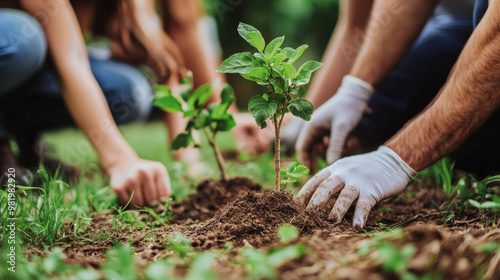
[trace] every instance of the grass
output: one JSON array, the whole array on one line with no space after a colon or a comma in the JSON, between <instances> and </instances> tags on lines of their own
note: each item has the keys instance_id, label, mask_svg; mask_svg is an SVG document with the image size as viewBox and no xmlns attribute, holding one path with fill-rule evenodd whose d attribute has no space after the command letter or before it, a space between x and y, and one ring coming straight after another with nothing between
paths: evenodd
<instances>
[{"instance_id":1,"label":"grass","mask_svg":"<svg viewBox=\"0 0 500 280\"><path fill-rule=\"evenodd\" d=\"M95 171L90 179L82 179L70 186L56 176L50 176L42 168L38 173L45 181L39 188L21 187L16 192L18 203L17 213L16 274L8 274L6 269L0 269L0 279L166 279L218 279L212 267L225 263L240 269L250 279L274 279L280 276L280 267L288 261L297 260L314 252L305 244L297 241L298 229L286 224L277 230L278 243L259 250L248 245L235 251L229 243L225 248L200 252L193 249L188 241L181 235L168 238L164 246L168 255L151 262L145 262L137 258L130 243L117 243L105 255L106 261L99 271L74 265L67 265L62 250L69 242L93 242L110 239L118 233L146 225L156 226L164 224L170 220L172 214L168 211L157 213L148 207L139 211L147 214L147 219L138 219L138 212L126 211L118 205L116 196L107 184L106 179L99 171ZM446 195L446 202L434 206L442 212L445 219L466 209L478 207L487 213L496 213L490 216L491 224L495 223L500 203L497 188L487 188L488 184L500 181L500 176L493 176L480 181L468 174L457 177L451 162L443 161L419 174L417 179L421 183L432 181L442 187ZM171 176L175 199L183 199L192 192L195 182L213 175L217 171L215 166L208 165L207 172L198 178L185 178L186 165L172 162L166 143L166 131L159 122L121 127L122 132L141 157L159 161L166 165ZM410 270L409 261L416 253L416 248L411 244L401 244L403 238L401 229L381 224L376 235L368 233L369 241L356 247L360 259L367 259L369 264L379 267L384 274L397 276L404 279L417 279ZM75 130L70 129L44 135L56 157L78 166L97 170L97 157L81 134ZM272 186L274 179L271 153L255 158L242 154L239 162L228 162L228 173L232 176L242 175L248 176L264 185ZM8 231L6 192L2 191L0 195L0 260L4 265L8 259L9 245L6 239ZM94 214L112 210L113 226L109 228L104 227L98 232L87 232ZM500 261L499 242L493 241L476 249L483 259L490 258ZM40 248L46 252L42 256L34 255L28 260L24 250L34 247ZM221 147L234 148L236 144L228 137L219 137ZM202 158L210 163L213 155L210 149L204 149ZM154 244L159 244L152 235L144 237ZM493 273L490 266L484 268L484 274ZM393 210L381 208L380 211L386 213ZM424 275L421 279L433 279ZM179 267L185 273L179 274ZM407 191L407 196L415 195Z\"/></svg>"}]
</instances>

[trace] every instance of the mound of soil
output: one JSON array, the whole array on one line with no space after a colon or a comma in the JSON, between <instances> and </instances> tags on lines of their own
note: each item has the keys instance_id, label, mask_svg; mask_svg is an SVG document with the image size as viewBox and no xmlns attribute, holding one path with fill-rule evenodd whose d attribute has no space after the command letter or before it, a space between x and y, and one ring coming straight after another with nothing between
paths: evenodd
<instances>
[{"instance_id":1,"label":"mound of soil","mask_svg":"<svg viewBox=\"0 0 500 280\"><path fill-rule=\"evenodd\" d=\"M179 202L172 205L173 212L172 223L181 224L192 224L196 222L203 222L213 217L218 210L241 195L248 192L261 190L261 186L247 178L237 177L224 181L205 180L196 187L196 192L190 196L186 201Z\"/></svg>"},{"instance_id":2,"label":"mound of soil","mask_svg":"<svg viewBox=\"0 0 500 280\"><path fill-rule=\"evenodd\" d=\"M244 246L247 242L256 247L259 247L270 243L276 240L276 231L279 226L285 224L291 224L300 229L302 234L308 234L313 233L316 229L327 228L330 224L316 214L310 212L294 202L291 194L285 191L275 192L266 190L260 193L249 192L223 207L213 218L202 224L191 227L186 233L187 236L191 241L194 247L201 249L207 249L213 247L219 247L230 241L236 247Z\"/></svg>"}]
</instances>

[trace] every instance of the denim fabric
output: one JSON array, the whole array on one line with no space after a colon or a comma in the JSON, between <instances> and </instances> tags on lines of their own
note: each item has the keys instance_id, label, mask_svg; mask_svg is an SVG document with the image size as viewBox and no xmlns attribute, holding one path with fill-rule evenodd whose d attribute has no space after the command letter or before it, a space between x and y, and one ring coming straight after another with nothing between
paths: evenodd
<instances>
[{"instance_id":1,"label":"denim fabric","mask_svg":"<svg viewBox=\"0 0 500 280\"><path fill-rule=\"evenodd\" d=\"M47 46L42 29L36 20L27 14L18 10L10 9L0 9L0 97L5 95L11 90L20 85L31 77L35 73L40 70L44 63L47 50ZM3 121L3 117L0 112L0 139L5 138L7 134Z\"/></svg>"},{"instance_id":2,"label":"denim fabric","mask_svg":"<svg viewBox=\"0 0 500 280\"><path fill-rule=\"evenodd\" d=\"M12 132L16 134L36 134L46 130L67 126L72 126L74 123L64 103L56 77L49 65L45 67L22 86L18 88L0 101L2 105L9 105L0 107L0 112L4 112L5 126ZM124 124L139 120L147 119L152 107L152 88L142 73L135 68L126 64L111 61L90 59L92 73L103 91L116 124Z\"/></svg>"},{"instance_id":3,"label":"denim fabric","mask_svg":"<svg viewBox=\"0 0 500 280\"><path fill-rule=\"evenodd\" d=\"M488 0L476 0L473 17L474 27L475 28L479 22L480 22L486 11L488 7Z\"/></svg>"},{"instance_id":4,"label":"denim fabric","mask_svg":"<svg viewBox=\"0 0 500 280\"><path fill-rule=\"evenodd\" d=\"M66 126L75 125L64 103L56 77L50 64L45 62L46 45L43 32L32 18L19 10L1 9L0 14L0 90L0 137L5 137L7 131L22 137L26 135L32 136L46 130ZM90 58L91 69L104 94L116 123L123 124L147 118L152 108L152 90L151 86L143 74L137 69L129 65L109 60L99 60ZM13 36L17 34L29 34L27 38ZM23 40L9 40L18 37ZM25 33L29 30L33 33Z\"/></svg>"}]
</instances>

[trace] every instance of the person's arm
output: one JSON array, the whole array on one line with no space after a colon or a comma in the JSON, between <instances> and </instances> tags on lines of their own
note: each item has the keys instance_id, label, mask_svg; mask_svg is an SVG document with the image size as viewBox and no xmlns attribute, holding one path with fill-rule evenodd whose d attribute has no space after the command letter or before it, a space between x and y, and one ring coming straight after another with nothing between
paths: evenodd
<instances>
[{"instance_id":1,"label":"person's arm","mask_svg":"<svg viewBox=\"0 0 500 280\"><path fill-rule=\"evenodd\" d=\"M490 1L490 6L482 20L475 30L465 47L451 73L448 81L431 105L420 115L406 125L398 134L385 144L399 154L404 161L418 171L423 169L454 150L474 132L500 105L500 38L497 34L500 30L500 1Z\"/></svg>"},{"instance_id":2,"label":"person's arm","mask_svg":"<svg viewBox=\"0 0 500 280\"><path fill-rule=\"evenodd\" d=\"M374 4L372 14L367 28L367 32L365 40L352 69L350 74L362 80L375 87L385 78L390 71L401 59L417 37L432 13L437 4L438 0L409 0L405 1L397 0L377 0Z\"/></svg>"},{"instance_id":3,"label":"person's arm","mask_svg":"<svg viewBox=\"0 0 500 280\"><path fill-rule=\"evenodd\" d=\"M500 107L500 44L500 1L491 1L487 12L467 43L452 72L448 81L439 94L423 113L410 122L395 136L375 152L341 159L323 170L306 183L295 199L313 209L323 209L330 197L341 192L331 211L330 218L339 223L353 202L358 199L354 217L353 226L361 228L365 225L369 212L377 202L401 192L416 173L454 150L466 139Z\"/></svg>"},{"instance_id":4,"label":"person's arm","mask_svg":"<svg viewBox=\"0 0 500 280\"><path fill-rule=\"evenodd\" d=\"M180 50L185 61L187 68L193 72L193 76L194 88L206 83L211 83L217 79L225 80L223 75L216 73L218 66L213 64L213 60L209 59L203 50L203 46L199 36L198 25L201 9L199 5L199 0L161 0L161 4L164 22L164 28L176 43Z\"/></svg>"},{"instance_id":5,"label":"person's arm","mask_svg":"<svg viewBox=\"0 0 500 280\"><path fill-rule=\"evenodd\" d=\"M22 5L27 12L36 15L39 10L46 5L50 4L57 8L57 12L46 18L41 23L47 39L51 57L57 71L59 82L65 103L76 123L86 135L98 153L104 166L111 176L111 185L119 196L122 203L127 202L134 191L133 204L140 206L157 198L170 195L170 186L165 168L160 164L140 160L136 154L121 135L113 119L103 94L91 71L83 38L75 15L69 1L51 0L49 4L47 0L21 0Z\"/></svg>"},{"instance_id":6,"label":"person's arm","mask_svg":"<svg viewBox=\"0 0 500 280\"><path fill-rule=\"evenodd\" d=\"M341 85L343 77L349 73L363 43L367 25L374 0L342 0L340 3L340 9L339 18L322 61L323 65L319 70L314 79L308 91L307 99L311 101L316 109L331 98L336 91Z\"/></svg>"},{"instance_id":7,"label":"person's arm","mask_svg":"<svg viewBox=\"0 0 500 280\"><path fill-rule=\"evenodd\" d=\"M306 123L300 133L296 143L296 148L299 160L311 169L315 169L318 154L326 150L326 161L330 164L341 158L347 137L360 121L370 99L374 92L374 88L389 72L402 57L421 30L436 5L437 0L411 0L402 2L398 0L376 0L373 6L365 37L357 40L362 40L362 46L349 74L342 78L342 83L339 88L329 89L336 90L335 95L327 101L314 112L310 122ZM326 89L321 86L316 86L313 93L315 97L327 95ZM332 78L319 76L323 80L330 80L330 86L338 84L340 76L331 74ZM333 60L326 63L328 68L334 68ZM325 143L324 138L329 135L329 142ZM363 26L363 21L359 19L359 25ZM320 89L325 90L322 94L318 93ZM340 66L351 67L345 63ZM354 55L358 49L353 48ZM349 60L348 53L344 59ZM354 15L349 18L356 18Z\"/></svg>"}]
</instances>

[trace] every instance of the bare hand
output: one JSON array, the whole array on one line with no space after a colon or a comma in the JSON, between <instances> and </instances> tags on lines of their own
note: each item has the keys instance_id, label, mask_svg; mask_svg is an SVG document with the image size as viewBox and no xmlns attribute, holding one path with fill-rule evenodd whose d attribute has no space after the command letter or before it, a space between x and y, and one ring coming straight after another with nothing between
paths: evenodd
<instances>
[{"instance_id":1,"label":"bare hand","mask_svg":"<svg viewBox=\"0 0 500 280\"><path fill-rule=\"evenodd\" d=\"M131 205L132 207L139 208L150 204L155 200L162 198L168 198L171 194L170 180L166 168L160 163L139 159L132 162L124 162L117 165L110 169L111 183L111 187L117 194L122 205L126 205L132 196Z\"/></svg>"}]
</instances>

